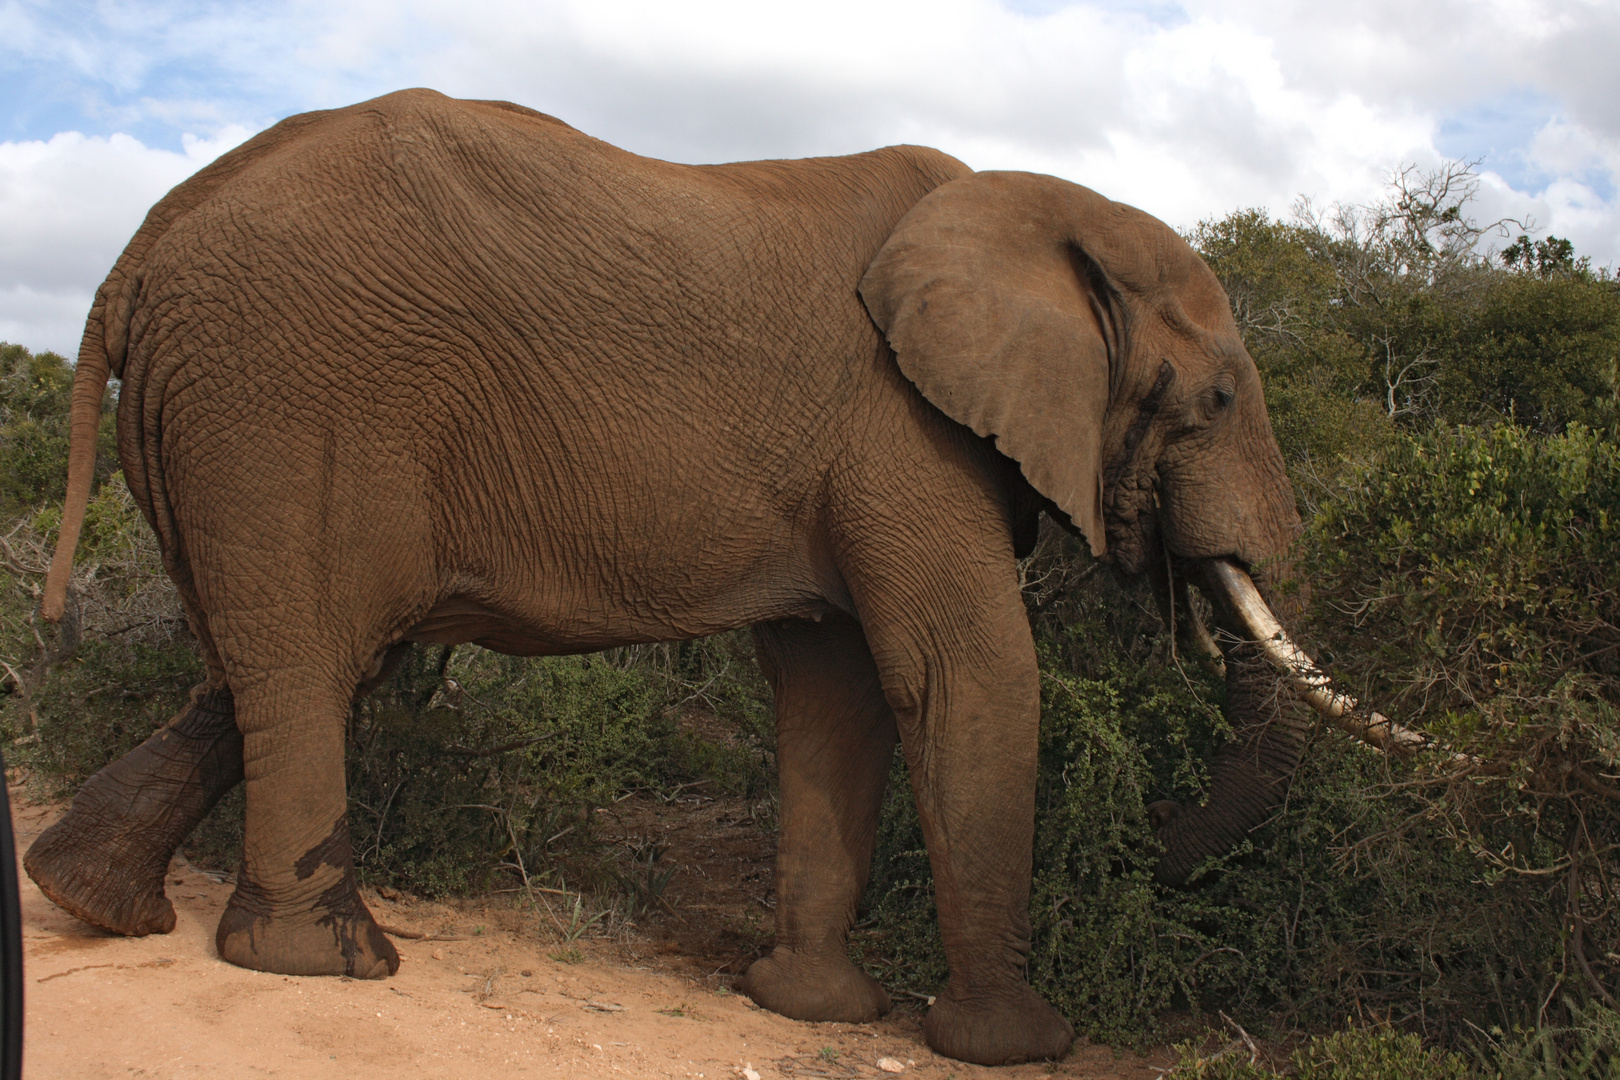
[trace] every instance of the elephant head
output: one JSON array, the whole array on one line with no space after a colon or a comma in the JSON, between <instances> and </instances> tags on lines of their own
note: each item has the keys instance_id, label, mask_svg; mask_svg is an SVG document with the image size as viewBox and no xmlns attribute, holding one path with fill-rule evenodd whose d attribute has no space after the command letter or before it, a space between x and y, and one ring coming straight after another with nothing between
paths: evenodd
<instances>
[{"instance_id":1,"label":"elephant head","mask_svg":"<svg viewBox=\"0 0 1620 1080\"><path fill-rule=\"evenodd\" d=\"M1237 735L1213 763L1207 803L1184 814L1168 803L1154 807L1166 849L1159 880L1179 885L1206 856L1223 851L1262 821L1280 798L1303 749L1304 728L1254 628L1254 581L1287 620L1301 599L1276 590L1300 527L1292 489L1267 416L1258 372L1241 339L1222 286L1187 243L1158 219L1069 182L1027 173L983 172L949 182L922 199L902 220L866 272L860 293L906 375L940 411L996 443L1055 513L1125 574L1154 574L1157 594L1169 602L1190 580L1210 595L1224 642L1229 718ZM1243 603L1231 593L1241 578Z\"/></svg>"}]
</instances>

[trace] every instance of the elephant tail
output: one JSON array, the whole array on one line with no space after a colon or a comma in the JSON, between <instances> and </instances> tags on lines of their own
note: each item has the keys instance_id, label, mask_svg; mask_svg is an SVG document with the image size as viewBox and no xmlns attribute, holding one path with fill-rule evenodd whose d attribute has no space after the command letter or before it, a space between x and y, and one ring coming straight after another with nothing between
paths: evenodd
<instances>
[{"instance_id":1,"label":"elephant tail","mask_svg":"<svg viewBox=\"0 0 1620 1080\"><path fill-rule=\"evenodd\" d=\"M101 334L86 332L75 371L70 410L70 436L67 490L59 536L45 585L41 611L45 619L54 623L62 618L74 554L85 516L95 470L102 404L110 372L109 360ZM97 322L93 313L91 323Z\"/></svg>"}]
</instances>

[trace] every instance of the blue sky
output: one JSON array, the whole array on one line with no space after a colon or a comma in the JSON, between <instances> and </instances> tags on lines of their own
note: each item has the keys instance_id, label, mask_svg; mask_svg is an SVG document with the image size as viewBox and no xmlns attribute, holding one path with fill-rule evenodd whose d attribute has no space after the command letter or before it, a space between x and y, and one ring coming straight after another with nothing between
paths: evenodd
<instances>
[{"instance_id":1,"label":"blue sky","mask_svg":"<svg viewBox=\"0 0 1620 1080\"><path fill-rule=\"evenodd\" d=\"M1261 206L1283 216L1301 194L1320 204L1370 201L1396 166L1482 158L1478 218L1528 218L1606 265L1620 260L1620 3L1604 0L1372 0L1339 6L1278 0L1102 0L823 0L814 5L733 0L530 0L306 0L248 5L188 0L0 0L0 340L72 353L93 290L154 200L215 155L282 117L422 84L459 96L508 98L543 110L633 151L687 162L851 152L900 141L934 144L981 168L1023 168L1063 175L1184 226L1240 207Z\"/></svg>"}]
</instances>

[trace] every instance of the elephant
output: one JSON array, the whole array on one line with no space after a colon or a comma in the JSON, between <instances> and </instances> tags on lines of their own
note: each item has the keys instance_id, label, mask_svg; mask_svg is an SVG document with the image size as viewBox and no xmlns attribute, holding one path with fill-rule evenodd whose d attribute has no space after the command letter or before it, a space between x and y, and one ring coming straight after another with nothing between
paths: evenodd
<instances>
[{"instance_id":1,"label":"elephant","mask_svg":"<svg viewBox=\"0 0 1620 1080\"><path fill-rule=\"evenodd\" d=\"M750 628L775 701L781 798L775 943L739 984L760 1006L800 1020L871 1020L891 1007L884 988L848 960L844 942L868 876L890 760L899 743L928 847L950 976L925 1018L925 1038L940 1054L985 1065L1062 1056L1074 1029L1026 983L1039 695L1035 649L1016 574L1044 512L1124 574L1150 574L1171 601L1192 583L1215 592L1235 730L1203 807L1163 810L1161 879L1174 883L1264 818L1299 758L1302 734L1271 667L1220 598L1217 567L1274 598L1300 523L1259 380L1215 275L1174 231L1148 214L1051 175L973 170L938 150L903 145L844 157L690 166L637 157L528 108L414 90L284 120L206 167L157 203L96 294L74 376L68 499L42 612L59 618L94 465L96 419L109 376L119 377L118 451L129 489L155 532L206 666L206 679L170 725L87 781L65 816L27 854L26 869L51 899L83 920L125 935L168 932L176 919L162 887L170 853L225 791L246 782L245 844L237 884L216 931L221 958L262 972L387 977L400 961L357 891L345 806L344 727L352 703L413 643L468 643L523 656L573 653Z\"/></svg>"}]
</instances>

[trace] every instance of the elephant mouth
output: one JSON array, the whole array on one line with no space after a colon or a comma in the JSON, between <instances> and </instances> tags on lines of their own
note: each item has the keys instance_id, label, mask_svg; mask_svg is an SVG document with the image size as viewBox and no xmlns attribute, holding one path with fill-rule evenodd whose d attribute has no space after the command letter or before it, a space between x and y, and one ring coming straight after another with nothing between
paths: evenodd
<instances>
[{"instance_id":1,"label":"elephant mouth","mask_svg":"<svg viewBox=\"0 0 1620 1080\"><path fill-rule=\"evenodd\" d=\"M1218 624L1226 631L1256 645L1261 654L1315 711L1330 723L1363 742L1389 753L1407 755L1433 745L1429 736L1401 726L1382 714L1364 708L1354 697L1336 688L1327 673L1305 652L1291 640L1247 572L1229 559L1201 560L1198 577L1200 589L1216 609ZM1222 651L1187 599L1185 581L1175 584L1183 617L1176 620L1178 647L1212 666L1223 664Z\"/></svg>"}]
</instances>

